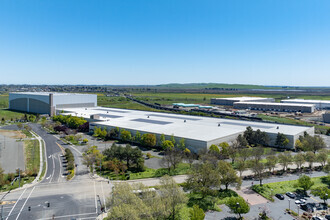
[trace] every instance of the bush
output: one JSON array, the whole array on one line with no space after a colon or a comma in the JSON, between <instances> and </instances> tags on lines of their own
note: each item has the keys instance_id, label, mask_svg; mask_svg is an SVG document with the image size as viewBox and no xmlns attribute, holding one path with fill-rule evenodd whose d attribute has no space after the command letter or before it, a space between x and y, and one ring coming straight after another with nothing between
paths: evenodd
<instances>
[{"instance_id":1,"label":"bush","mask_svg":"<svg viewBox=\"0 0 330 220\"><path fill-rule=\"evenodd\" d=\"M146 155L147 158L150 159L152 157L150 153L148 152Z\"/></svg>"}]
</instances>

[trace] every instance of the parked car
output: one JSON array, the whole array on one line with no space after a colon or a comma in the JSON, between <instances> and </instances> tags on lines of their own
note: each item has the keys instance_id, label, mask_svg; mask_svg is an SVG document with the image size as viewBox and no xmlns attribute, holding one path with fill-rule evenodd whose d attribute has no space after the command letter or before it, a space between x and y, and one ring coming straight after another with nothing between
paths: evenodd
<instances>
[{"instance_id":1,"label":"parked car","mask_svg":"<svg viewBox=\"0 0 330 220\"><path fill-rule=\"evenodd\" d=\"M281 194L275 194L276 197L281 200L284 200L284 196Z\"/></svg>"},{"instance_id":2,"label":"parked car","mask_svg":"<svg viewBox=\"0 0 330 220\"><path fill-rule=\"evenodd\" d=\"M291 192L287 192L286 195L290 198L294 199L295 198L295 194Z\"/></svg>"},{"instance_id":3,"label":"parked car","mask_svg":"<svg viewBox=\"0 0 330 220\"><path fill-rule=\"evenodd\" d=\"M325 219L330 220L330 215L325 215Z\"/></svg>"},{"instance_id":4,"label":"parked car","mask_svg":"<svg viewBox=\"0 0 330 220\"><path fill-rule=\"evenodd\" d=\"M317 216L315 216L311 218L313 219L311 220L323 220L325 219Z\"/></svg>"},{"instance_id":5,"label":"parked car","mask_svg":"<svg viewBox=\"0 0 330 220\"><path fill-rule=\"evenodd\" d=\"M300 200L295 200L295 204L302 204L306 203L306 200L304 199L298 199Z\"/></svg>"},{"instance_id":6,"label":"parked car","mask_svg":"<svg viewBox=\"0 0 330 220\"><path fill-rule=\"evenodd\" d=\"M308 203L304 204L302 204L300 205L301 209L307 212L314 212L314 206L312 204Z\"/></svg>"}]
</instances>

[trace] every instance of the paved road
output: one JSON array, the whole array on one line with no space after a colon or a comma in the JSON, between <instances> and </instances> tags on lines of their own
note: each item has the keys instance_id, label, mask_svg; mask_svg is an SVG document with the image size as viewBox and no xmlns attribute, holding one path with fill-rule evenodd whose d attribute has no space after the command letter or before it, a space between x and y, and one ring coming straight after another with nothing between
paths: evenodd
<instances>
[{"instance_id":1,"label":"paved road","mask_svg":"<svg viewBox=\"0 0 330 220\"><path fill-rule=\"evenodd\" d=\"M5 194L1 194L0 197L6 203L3 207L3 216L5 220L20 219L29 219L33 220L40 219L95 219L100 212L100 206L105 204L106 198L110 191L109 183L104 181L91 179L87 173L86 175L86 170L81 163L81 152L69 146L64 145L62 146L71 148L78 166L78 174L72 181L66 181L65 176L62 175L64 171L61 155L61 150L56 143L63 144L63 143L43 130L36 124L31 124L32 129L45 140L46 145L47 165L47 172L43 181L29 188L22 189Z\"/></svg>"}]
</instances>

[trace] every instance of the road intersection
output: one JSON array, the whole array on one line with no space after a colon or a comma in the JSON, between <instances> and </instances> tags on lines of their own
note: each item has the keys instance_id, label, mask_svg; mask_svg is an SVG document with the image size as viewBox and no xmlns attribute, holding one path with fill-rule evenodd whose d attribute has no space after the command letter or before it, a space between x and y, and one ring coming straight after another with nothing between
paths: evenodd
<instances>
[{"instance_id":1,"label":"road intersection","mask_svg":"<svg viewBox=\"0 0 330 220\"><path fill-rule=\"evenodd\" d=\"M45 177L42 181L27 188L19 189L0 196L4 202L3 207L2 216L4 220L33 219L95 219L101 212L101 205L105 206L106 198L110 192L110 186L107 181L101 179L97 180L90 177L85 166L82 163L81 158L82 154L79 150L63 143L52 135L43 130L39 124L31 124L33 131L39 135L45 142L46 148L47 170ZM62 151L58 144L71 149L75 157L78 172L73 180L67 182L64 172Z\"/></svg>"}]
</instances>

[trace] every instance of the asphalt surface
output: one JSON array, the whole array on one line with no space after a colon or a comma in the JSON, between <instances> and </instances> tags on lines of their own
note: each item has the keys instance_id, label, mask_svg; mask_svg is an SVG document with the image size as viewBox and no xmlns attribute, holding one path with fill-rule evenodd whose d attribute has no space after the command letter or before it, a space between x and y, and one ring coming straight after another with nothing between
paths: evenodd
<instances>
[{"instance_id":1,"label":"asphalt surface","mask_svg":"<svg viewBox=\"0 0 330 220\"><path fill-rule=\"evenodd\" d=\"M20 168L21 170L25 170L24 153L23 146L24 142L18 141L16 139L8 137L5 136L0 134L0 164L3 169L4 169L5 173L15 173L16 169Z\"/></svg>"},{"instance_id":2,"label":"asphalt surface","mask_svg":"<svg viewBox=\"0 0 330 220\"><path fill-rule=\"evenodd\" d=\"M47 170L45 177L42 181L28 188L22 189L5 194L3 192L0 196L1 201L4 201L2 217L6 220L19 219L23 220L28 219L34 220L39 219L95 219L97 215L101 213L100 207L105 204L106 198L110 192L110 185L105 181L97 181L89 177L86 167L82 165L81 156L81 152L73 147L65 145L59 140L52 135L43 130L38 124L29 124L32 128L39 136L43 138L46 144ZM75 161L77 164L77 175L71 181L67 181L64 175L65 170L63 164L62 152L58 144L71 149L75 157Z\"/></svg>"}]
</instances>

